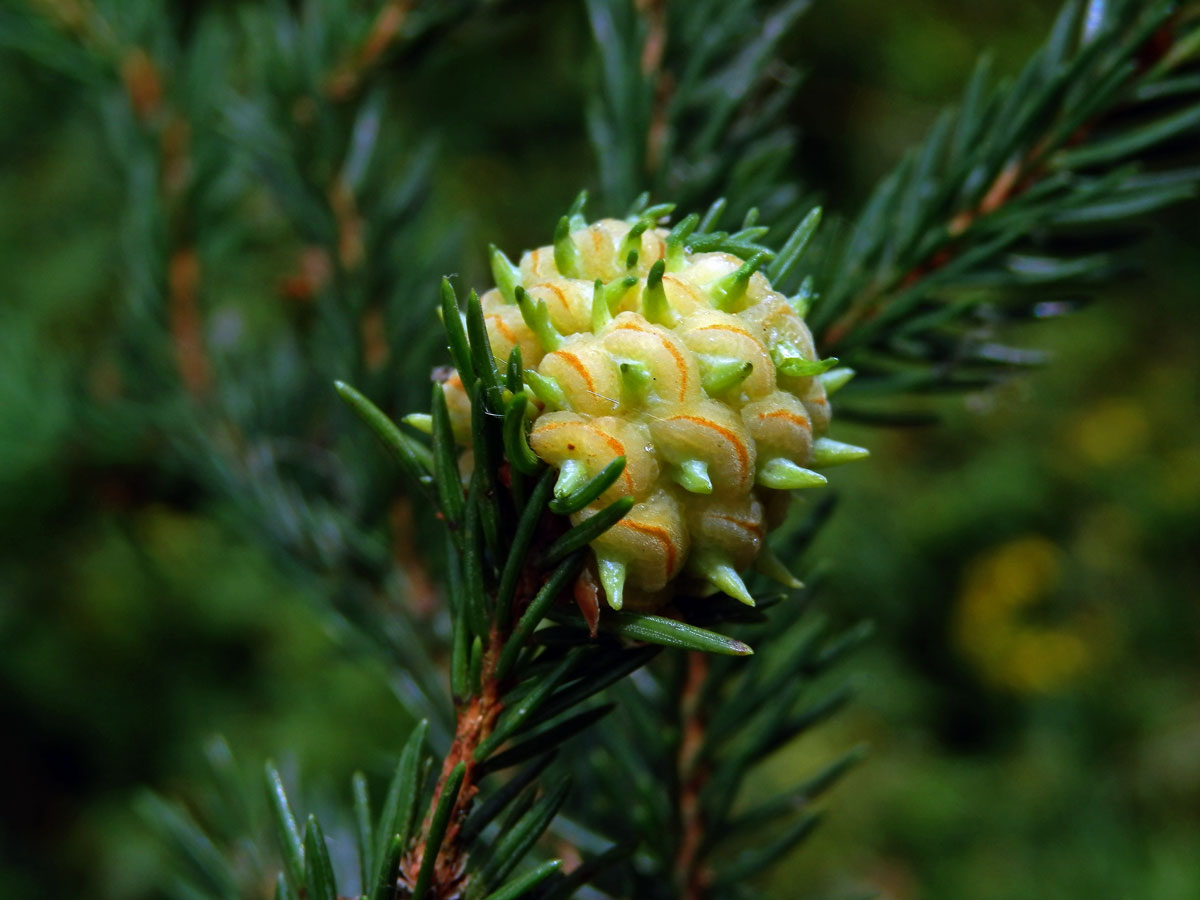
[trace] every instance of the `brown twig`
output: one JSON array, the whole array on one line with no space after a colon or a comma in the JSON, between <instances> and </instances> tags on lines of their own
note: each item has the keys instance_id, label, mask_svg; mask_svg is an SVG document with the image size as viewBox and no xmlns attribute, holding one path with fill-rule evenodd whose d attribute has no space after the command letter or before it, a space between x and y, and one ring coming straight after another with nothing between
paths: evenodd
<instances>
[{"instance_id":1,"label":"brown twig","mask_svg":"<svg viewBox=\"0 0 1200 900\"><path fill-rule=\"evenodd\" d=\"M144 47L123 44L90 0L35 0L35 5L69 35L110 64L121 83L137 121L148 136L158 141L160 170L159 192L171 226L172 246L165 263L166 310L179 378L193 399L200 400L206 396L211 383L211 367L204 338L200 299L202 266L194 244L186 238L186 194L191 178L191 132L187 118L168 104L164 73Z\"/></svg>"},{"instance_id":2,"label":"brown twig","mask_svg":"<svg viewBox=\"0 0 1200 900\"><path fill-rule=\"evenodd\" d=\"M133 47L124 53L119 65L119 72L132 107L140 122L145 126L149 126L153 123L163 104L164 87L157 67L149 55L143 48Z\"/></svg>"},{"instance_id":3,"label":"brown twig","mask_svg":"<svg viewBox=\"0 0 1200 900\"><path fill-rule=\"evenodd\" d=\"M910 287L952 261L956 255L955 242L980 218L998 210L1006 203L1037 182L1037 176L1027 169L1028 158L1010 164L1000 172L978 205L960 210L951 217L947 226L947 242L934 250L924 259L888 283L872 285L849 304L849 309L819 336L820 351L825 356L861 322L873 318L879 311L882 298L895 286Z\"/></svg>"},{"instance_id":4,"label":"brown twig","mask_svg":"<svg viewBox=\"0 0 1200 900\"><path fill-rule=\"evenodd\" d=\"M896 287L908 288L942 268L956 257L959 239L979 220L995 212L1036 185L1048 172L1048 157L1053 148L1046 137L1041 137L1024 155L1012 161L1001 170L977 204L961 209L949 217L946 229L947 240L910 268L886 283L871 285L849 304L848 310L818 336L822 354L832 353L835 346L860 323L877 315L888 292ZM1131 80L1146 72L1167 56L1174 44L1176 35L1168 25L1151 35L1138 53L1138 67ZM1103 117L1101 116L1084 124L1065 140L1066 146L1073 146L1083 142Z\"/></svg>"},{"instance_id":5,"label":"brown twig","mask_svg":"<svg viewBox=\"0 0 1200 900\"><path fill-rule=\"evenodd\" d=\"M405 574L408 581L407 589L404 593L410 612L420 621L429 622L440 608L440 600L436 586L424 559L416 546L414 512L412 499L401 495L391 504L389 517L392 531L392 555L397 569Z\"/></svg>"},{"instance_id":6,"label":"brown twig","mask_svg":"<svg viewBox=\"0 0 1200 900\"><path fill-rule=\"evenodd\" d=\"M654 95L647 133L646 170L652 173L659 167L665 150L668 134L668 106L674 90L674 81L672 73L662 67L667 41L666 15L667 11L667 0L637 0L637 9L647 22L647 33L642 52L641 63L642 74L654 81Z\"/></svg>"},{"instance_id":7,"label":"brown twig","mask_svg":"<svg viewBox=\"0 0 1200 900\"><path fill-rule=\"evenodd\" d=\"M420 870L434 810L450 775L460 763L464 764L465 772L436 861L429 895L432 900L452 900L464 885L468 850L460 840L461 830L478 792L479 766L474 755L479 746L492 735L504 707L502 698L514 681L511 673L500 679L497 672L501 652L512 632L512 626L492 624L483 652L480 677L480 690L468 697L456 699L456 725L454 738L443 764L420 836L401 864L401 877L409 887L414 885ZM529 564L518 578L513 610L516 615L529 604L545 579ZM508 618L510 623L517 619L515 615Z\"/></svg>"},{"instance_id":8,"label":"brown twig","mask_svg":"<svg viewBox=\"0 0 1200 900\"><path fill-rule=\"evenodd\" d=\"M38 8L60 28L65 31L91 51L104 58L113 58L117 56L118 44L106 20L99 14L90 0L31 0L32 5Z\"/></svg>"},{"instance_id":9,"label":"brown twig","mask_svg":"<svg viewBox=\"0 0 1200 900\"><path fill-rule=\"evenodd\" d=\"M677 763L679 782L678 794L679 840L675 861L675 881L681 900L702 900L706 897L711 875L700 854L705 838L705 824L700 799L709 775L708 769L698 758L707 730L707 718L699 703L708 675L709 657L703 652L691 651L686 654L686 672L680 700L681 733Z\"/></svg>"},{"instance_id":10,"label":"brown twig","mask_svg":"<svg viewBox=\"0 0 1200 900\"><path fill-rule=\"evenodd\" d=\"M339 102L347 100L358 90L370 69L374 67L398 38L413 6L412 0L387 0L377 15L365 39L331 74L326 84L326 92L331 99Z\"/></svg>"},{"instance_id":11,"label":"brown twig","mask_svg":"<svg viewBox=\"0 0 1200 900\"><path fill-rule=\"evenodd\" d=\"M202 320L198 303L198 294L201 270L198 255L192 247L181 247L172 252L168 265L168 306L171 336L180 377L187 391L195 398L204 397L210 385L211 371L203 339Z\"/></svg>"},{"instance_id":12,"label":"brown twig","mask_svg":"<svg viewBox=\"0 0 1200 900\"><path fill-rule=\"evenodd\" d=\"M462 886L465 874L466 850L458 838L464 821L478 792L479 765L474 758L475 751L492 733L503 707L501 699L504 687L496 676L496 668L506 635L493 626L483 660L480 694L459 701L455 735L442 767L419 839L402 864L402 875L410 886L414 884L421 868L434 810L450 775L460 763L465 764L465 772L436 861L430 891L434 900L451 900Z\"/></svg>"},{"instance_id":13,"label":"brown twig","mask_svg":"<svg viewBox=\"0 0 1200 900\"><path fill-rule=\"evenodd\" d=\"M198 401L206 397L211 386L212 371L204 335L204 323L200 302L203 269L200 257L188 235L186 194L191 178L191 130L187 120L163 104L161 80L152 62L140 51L134 51L145 61L136 64L146 71L138 78L146 83L130 91L131 100L147 128L158 127L160 151L160 192L170 220L173 247L168 260L167 281L167 304L171 338L181 381L192 398ZM154 120L161 120L161 124L151 125Z\"/></svg>"}]
</instances>

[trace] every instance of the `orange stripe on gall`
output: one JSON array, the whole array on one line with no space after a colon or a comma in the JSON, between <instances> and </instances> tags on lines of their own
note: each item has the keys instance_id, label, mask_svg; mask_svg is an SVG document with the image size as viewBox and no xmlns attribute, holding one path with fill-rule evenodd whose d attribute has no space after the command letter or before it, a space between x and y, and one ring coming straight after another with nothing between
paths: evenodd
<instances>
[{"instance_id":1,"label":"orange stripe on gall","mask_svg":"<svg viewBox=\"0 0 1200 900\"><path fill-rule=\"evenodd\" d=\"M780 409L769 412L758 413L758 419L778 418L782 418L799 427L804 428L810 427L810 423L805 416L783 409Z\"/></svg>"},{"instance_id":2,"label":"orange stripe on gall","mask_svg":"<svg viewBox=\"0 0 1200 900\"><path fill-rule=\"evenodd\" d=\"M761 522L749 521L739 519L735 517L712 513L712 517L726 521L744 530L761 538L763 535L763 527Z\"/></svg>"},{"instance_id":3,"label":"orange stripe on gall","mask_svg":"<svg viewBox=\"0 0 1200 900\"><path fill-rule=\"evenodd\" d=\"M515 345L520 343L519 339L507 325L499 314L494 314L486 318L486 321L494 325L497 332L507 341Z\"/></svg>"},{"instance_id":4,"label":"orange stripe on gall","mask_svg":"<svg viewBox=\"0 0 1200 900\"><path fill-rule=\"evenodd\" d=\"M589 425L579 422L555 422L536 425L534 433L543 433L555 431L567 427L582 427L605 442L613 452L613 458L624 456L628 459L624 445L616 438ZM632 477L627 465L622 474L622 478L625 482L631 495L634 491ZM574 449L573 444L568 449Z\"/></svg>"},{"instance_id":5,"label":"orange stripe on gall","mask_svg":"<svg viewBox=\"0 0 1200 900\"><path fill-rule=\"evenodd\" d=\"M683 401L687 394L689 386L687 369L684 357L673 344L662 335L647 328L642 327L635 322L624 321L619 323L615 326L616 330L631 330L650 335L658 339L663 346L672 356L679 372L680 385L679 402Z\"/></svg>"},{"instance_id":6,"label":"orange stripe on gall","mask_svg":"<svg viewBox=\"0 0 1200 900\"><path fill-rule=\"evenodd\" d=\"M580 359L574 354L567 351L558 351L550 355L560 358L583 379L586 385L586 389L593 394L597 394L592 377Z\"/></svg>"},{"instance_id":7,"label":"orange stripe on gall","mask_svg":"<svg viewBox=\"0 0 1200 900\"><path fill-rule=\"evenodd\" d=\"M752 333L748 331L728 324L718 323L704 325L694 330L699 331L718 330L725 331L749 338L759 343Z\"/></svg>"},{"instance_id":8,"label":"orange stripe on gall","mask_svg":"<svg viewBox=\"0 0 1200 900\"><path fill-rule=\"evenodd\" d=\"M679 288L686 291L694 301L699 298L699 292L695 285L685 280L679 278L673 275L668 274L663 276L663 282Z\"/></svg>"},{"instance_id":9,"label":"orange stripe on gall","mask_svg":"<svg viewBox=\"0 0 1200 900\"><path fill-rule=\"evenodd\" d=\"M763 320L764 324L773 323L782 317L788 320L795 321L800 321L790 307L782 304L774 304L768 311L768 313Z\"/></svg>"},{"instance_id":10,"label":"orange stripe on gall","mask_svg":"<svg viewBox=\"0 0 1200 900\"><path fill-rule=\"evenodd\" d=\"M688 421L711 429L719 433L724 439L735 447L739 460L740 477L744 481L748 476L750 464L748 450L744 444L733 431L709 420L697 416L685 415L671 416L667 421Z\"/></svg>"},{"instance_id":11,"label":"orange stripe on gall","mask_svg":"<svg viewBox=\"0 0 1200 900\"><path fill-rule=\"evenodd\" d=\"M613 527L623 527L651 537L660 543L664 548L666 580L674 575L677 558L677 551L668 531L661 526L640 523L626 519L622 519Z\"/></svg>"},{"instance_id":12,"label":"orange stripe on gall","mask_svg":"<svg viewBox=\"0 0 1200 900\"><path fill-rule=\"evenodd\" d=\"M571 307L562 289L558 286L548 282L535 286L535 288L544 288L553 292L556 298L561 304L568 315L572 312Z\"/></svg>"},{"instance_id":13,"label":"orange stripe on gall","mask_svg":"<svg viewBox=\"0 0 1200 900\"><path fill-rule=\"evenodd\" d=\"M541 247L532 251L531 252L530 260L532 269L535 275L541 275L541 261L542 252Z\"/></svg>"}]
</instances>

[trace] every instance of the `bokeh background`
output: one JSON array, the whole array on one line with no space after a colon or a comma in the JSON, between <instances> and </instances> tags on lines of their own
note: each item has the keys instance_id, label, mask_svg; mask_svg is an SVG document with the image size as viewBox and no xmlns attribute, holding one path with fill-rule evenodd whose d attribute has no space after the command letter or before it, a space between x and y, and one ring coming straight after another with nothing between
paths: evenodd
<instances>
[{"instance_id":1,"label":"bokeh background","mask_svg":"<svg viewBox=\"0 0 1200 900\"><path fill-rule=\"evenodd\" d=\"M870 741L872 758L835 791L818 835L777 870L772 895L980 900L1039 897L1189 900L1200 895L1200 553L1200 230L1194 202L1162 220L1141 245L1142 272L1108 287L1075 317L1027 326L1013 337L1052 356L1048 366L987 393L943 400L944 424L910 431L848 430L838 436L872 447L872 462L838 471L839 512L806 561L828 571L823 606L837 619L873 618L878 635L849 665L860 699L831 724L780 753L753 789L762 794L859 739ZM163 843L135 812L146 786L184 797L197 793L209 737L222 733L250 772L274 755L332 792L358 767L380 774L409 728L381 666L324 616L319 597L234 525L228 508L112 411L112 360L122 352L115 310L122 302L117 229L123 196L97 138L104 116L71 79L0 48L0 687L0 895L13 898L74 895L130 900L159 896ZM583 42L570 4L535 4L481 54L482 36L465 29L450 62L413 73L404 111L442 133L430 199L461 227L454 267L479 281L487 241L515 250L542 241L566 200L593 176L570 63ZM850 212L958 93L976 57L989 47L1010 73L1044 37L1052 5L1014 0L843 1L816 5L785 49L806 79L789 114L803 134L798 166L831 210ZM493 95L509 68L539 59L553 75L535 95ZM229 278L242 285L275 277L266 261Z\"/></svg>"}]
</instances>

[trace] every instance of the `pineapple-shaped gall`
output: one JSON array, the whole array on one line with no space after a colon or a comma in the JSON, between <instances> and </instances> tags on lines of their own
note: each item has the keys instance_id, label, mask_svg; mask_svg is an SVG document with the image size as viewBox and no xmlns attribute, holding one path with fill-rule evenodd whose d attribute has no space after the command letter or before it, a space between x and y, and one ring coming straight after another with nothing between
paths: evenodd
<instances>
[{"instance_id":1,"label":"pineapple-shaped gall","mask_svg":"<svg viewBox=\"0 0 1200 900\"><path fill-rule=\"evenodd\" d=\"M866 451L824 438L830 418L825 385L843 382L851 373L818 360L810 332L789 301L773 289L759 269L764 255L743 259L726 252L693 252L685 246L697 218L684 219L671 233L644 218L634 223L607 218L589 225L578 216L560 221L554 244L524 253L518 267L493 248L492 265L497 284L480 299L492 352L501 368L519 347L527 387L536 399L528 442L537 456L560 471L555 493L569 495L619 456L627 460L621 476L594 502L571 517L578 523L624 495L635 499L629 514L592 543L599 576L610 606L656 607L678 589L720 590L748 604L754 603L738 573L754 564L785 583L796 583L765 546L766 531L777 522L788 491L826 483L813 468L862 457ZM467 444L470 406L460 380L453 376L443 384L456 436Z\"/></svg>"}]
</instances>

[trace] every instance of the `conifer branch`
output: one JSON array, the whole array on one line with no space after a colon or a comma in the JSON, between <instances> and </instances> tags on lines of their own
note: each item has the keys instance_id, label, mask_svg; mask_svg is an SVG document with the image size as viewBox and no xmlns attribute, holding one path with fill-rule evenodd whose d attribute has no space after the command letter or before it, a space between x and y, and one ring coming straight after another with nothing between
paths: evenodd
<instances>
[{"instance_id":1,"label":"conifer branch","mask_svg":"<svg viewBox=\"0 0 1200 900\"><path fill-rule=\"evenodd\" d=\"M848 399L899 391L960 389L984 385L1000 373L1038 361L1038 356L998 344L991 336L995 319L1049 316L1072 305L1061 300L1088 289L1116 271L1115 249L1126 237L1130 224L1167 205L1194 198L1200 183L1194 144L1185 141L1200 125L1200 89L1188 74L1195 66L1196 23L1173 2L1092 4L1066 3L1047 41L1013 82L992 90L989 62L981 62L965 91L959 110L941 115L926 141L881 183L858 219L827 252L812 318L823 352L838 356L861 374L845 391Z\"/></svg>"},{"instance_id":2,"label":"conifer branch","mask_svg":"<svg viewBox=\"0 0 1200 900\"><path fill-rule=\"evenodd\" d=\"M746 636L768 627L776 637L774 653L739 661L689 652L647 669L639 686L624 685L617 691L618 705L601 737L605 755L591 755L571 768L584 804L573 805L569 815L596 825L602 834L638 837L637 865L625 865L598 883L616 896L656 897L670 884L668 896L696 900L715 900L763 870L810 835L819 815L815 804L865 753L857 746L785 792L785 800L735 813L742 786L755 768L783 746L838 712L850 698L846 687L826 688L821 677L867 637L870 630L860 626L830 637L823 621L804 612L804 604L793 597L778 605L760 601L759 608L770 607L771 622L758 613ZM618 786L633 786L645 805L632 813L619 799Z\"/></svg>"},{"instance_id":3,"label":"conifer branch","mask_svg":"<svg viewBox=\"0 0 1200 900\"><path fill-rule=\"evenodd\" d=\"M164 69L156 62L147 48L123 39L90 0L31 0L32 4L91 53L118 79L138 125L157 149L157 198L168 226L169 240L159 279L165 287L165 308L177 376L187 393L197 402L205 400L212 383L212 369L204 335L204 323L200 303L202 267L195 245L189 238L188 196L192 181L190 152L191 126L185 115L169 97L170 89Z\"/></svg>"},{"instance_id":4,"label":"conifer branch","mask_svg":"<svg viewBox=\"0 0 1200 900\"><path fill-rule=\"evenodd\" d=\"M478 792L479 765L475 755L481 744L491 736L503 707L501 685L495 674L499 655L496 648L503 646L506 636L493 626L484 654L478 694L457 701L455 734L441 771L421 833L412 851L401 865L410 883L416 884L424 862L434 822L434 814L451 779L456 779L457 791L449 815L449 827L440 841L431 889L435 897L449 896L463 879L466 851L459 839L462 825Z\"/></svg>"},{"instance_id":5,"label":"conifer branch","mask_svg":"<svg viewBox=\"0 0 1200 900\"><path fill-rule=\"evenodd\" d=\"M359 90L369 70L379 64L384 55L397 40L403 29L414 4L412 0L385 0L371 25L367 34L348 56L335 69L328 78L326 89L330 98L336 101L343 101Z\"/></svg>"},{"instance_id":6,"label":"conifer branch","mask_svg":"<svg viewBox=\"0 0 1200 900\"><path fill-rule=\"evenodd\" d=\"M404 420L433 439L405 432L388 414L406 407L432 356L430 270L445 268L418 213L433 159L381 138L390 113L381 73L394 57L477 4L387 0L370 12L318 3L245 9L242 65L223 63L224 42L180 37L155 19L157 40L119 35L88 0L39 0L70 40L56 66L81 68L124 96L115 156L126 166L140 230L129 293L146 295L131 341L162 367L153 349L171 337L175 369L193 403L177 404L148 365L146 417L185 451L206 490L236 506L256 537L355 620L358 647L390 648L404 705L431 720L413 731L377 818L362 775L352 780L360 894L378 900L564 898L590 879L612 897L659 897L667 884L688 900L736 895L814 829L816 801L861 755L852 749L782 797L744 811L736 805L747 777L774 751L838 710L850 694L816 681L868 633L860 626L833 637L796 602L751 595L727 561L701 560L700 572L736 595L644 612L600 608L600 572L587 563L586 548L635 505L627 495L571 527L567 517L598 501L626 471L622 455L594 476L565 471L560 494L525 432L533 394L550 405L567 394L552 378L524 374L519 356L495 360L478 296L462 304L448 279L440 297L454 373L440 372L431 410ZM946 116L885 184L845 238L814 237L819 219L786 173L792 138L781 117L795 77L773 60L781 40L809 3L745 0L587 0L599 69L587 116L609 205L632 203L626 269L634 267L642 236L673 210L641 191L711 207L676 223L645 286L651 320L674 322L663 281L669 264L707 251L737 254L736 268L711 283L714 311L728 312L760 270L797 311L812 308L826 344L862 373L843 396L972 386L1025 359L1014 349L977 341L973 326L986 309L1041 315L1058 292L1110 274L1113 227L1193 195L1200 182L1193 149L1176 146L1199 125L1195 21L1169 1L1067 4L1047 44L1012 85L993 91L981 67L956 114ZM199 305L218 247L258 254L235 211L248 205L284 237L274 244L299 270L282 285L292 303L284 336L213 357ZM296 814L273 765L264 802L279 854L254 857L249 880L260 887L276 867L282 900L341 895L321 823ZM182 807L148 799L144 810L191 860L195 895L237 896L241 882L223 849ZM446 579L440 600L422 566L422 600L380 611L393 566L417 568L426 530L411 524L419 501L444 525ZM496 283L547 349L567 340L499 253ZM779 347L766 366L834 391L854 373ZM569 874L553 859L515 871L552 829L590 858ZM769 490L824 482L824 477L779 456L755 474ZM397 464L405 494L333 400L332 379L349 378L337 391ZM754 367L728 358L697 376L711 395L736 388ZM563 273L577 269L582 250L570 240L583 200L564 218L551 255ZM469 409L469 466L445 399L448 386L462 387ZM699 495L714 489L705 465L676 464L675 484ZM132 132L154 159L155 185L134 181L143 157L126 160ZM812 458L832 465L862 451L824 439ZM602 283L589 296L593 329L614 316ZM603 720L587 750L568 760L559 748ZM621 362L618 377L644 389L650 370ZM619 608L626 563L613 557L607 570ZM169 44L188 80L149 52ZM796 578L775 559L773 575L797 591ZM390 514L398 547L375 533ZM572 796L564 769L585 789ZM774 650L746 660L758 642Z\"/></svg>"},{"instance_id":7,"label":"conifer branch","mask_svg":"<svg viewBox=\"0 0 1200 900\"><path fill-rule=\"evenodd\" d=\"M700 761L700 753L705 741L708 724L704 703L709 661L705 654L686 653L685 661L686 671L679 703L681 721L678 757L678 789L677 812L679 824L679 844L676 852L674 877L680 900L702 900L711 876L701 854L706 841L706 830L701 800L708 776L707 767Z\"/></svg>"},{"instance_id":8,"label":"conifer branch","mask_svg":"<svg viewBox=\"0 0 1200 900\"><path fill-rule=\"evenodd\" d=\"M656 648L628 648L554 608L561 598L586 594L580 587L584 547L627 514L633 499L624 496L571 528L551 510L556 473L534 457L529 474L538 474L536 487L525 485L526 474L499 451L514 440L511 423L520 419L526 395L501 389L479 302L472 293L464 314L452 284L443 280L442 311L451 355L471 405L471 473L465 496L443 387L436 384L432 394L431 449L404 435L360 393L341 383L337 390L355 412L390 449L416 482L436 484L436 501L455 547L450 608L454 634L450 667L456 726L418 836L402 853L397 868L401 884L423 897L480 896L496 887L549 824L566 795L565 786L523 812L514 806L515 836L503 832L492 845L482 844L484 827L470 824L481 777L551 749L609 712L607 708L576 710L579 704L651 660ZM646 642L736 653L749 652L742 644L689 624L649 614L608 614L600 630ZM539 646L536 629L546 615L571 624L566 647ZM579 489L579 494L597 498L614 478L606 469Z\"/></svg>"},{"instance_id":9,"label":"conifer branch","mask_svg":"<svg viewBox=\"0 0 1200 900\"><path fill-rule=\"evenodd\" d=\"M611 208L622 208L644 189L654 196L670 197L685 208L705 206L721 196L729 198L731 215L739 218L756 206L769 221L788 228L801 205L799 189L785 174L795 139L779 116L800 79L775 56L778 45L810 4L809 0L767 3L756 0L698 0L686 3L662 3L657 0L588 0L587 9L597 55L596 88L589 100L587 122L605 198Z\"/></svg>"},{"instance_id":10,"label":"conifer branch","mask_svg":"<svg viewBox=\"0 0 1200 900\"><path fill-rule=\"evenodd\" d=\"M669 125L669 104L673 88L673 79L662 67L668 37L667 30L667 0L637 0L637 7L646 22L646 36L644 40L641 61L641 72L652 84L653 97L647 132L647 143L645 154L647 168L652 171L661 166Z\"/></svg>"}]
</instances>

